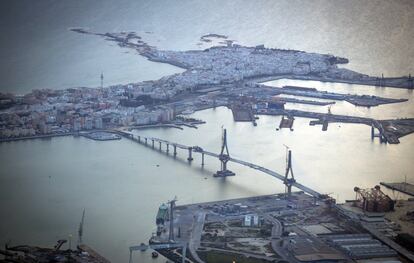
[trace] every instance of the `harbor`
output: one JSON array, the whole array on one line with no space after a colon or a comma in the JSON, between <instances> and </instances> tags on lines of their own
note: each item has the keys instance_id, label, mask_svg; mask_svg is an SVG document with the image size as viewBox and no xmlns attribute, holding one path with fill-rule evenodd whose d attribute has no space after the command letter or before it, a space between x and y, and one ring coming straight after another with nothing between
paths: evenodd
<instances>
[{"instance_id":1,"label":"harbor","mask_svg":"<svg viewBox=\"0 0 414 263\"><path fill-rule=\"evenodd\" d=\"M410 44L412 11L407 3L344 2L339 4L265 2L260 3L170 2L144 4L128 1L124 3L112 2L58 3L51 5L41 2L34 4L5 3L5 30L3 84L0 96L0 154L2 158L0 185L0 262L129 262L149 263L182 262L187 263L346 262L369 263L378 262L407 263L413 261L414 203L403 191L412 192L414 126L412 49ZM74 241L82 236L76 215L85 208L89 210L83 243ZM383 181L391 188L377 186ZM30 37L29 45L20 36Z\"/></svg>"},{"instance_id":2,"label":"harbor","mask_svg":"<svg viewBox=\"0 0 414 263\"><path fill-rule=\"evenodd\" d=\"M220 177L237 175L227 168L227 162L232 161L266 173L282 181L285 186L285 193L275 195L276 200L271 197L256 197L182 206L176 206L177 198L168 201L169 207L162 203L156 217L157 230L148 243L130 247L130 262L133 262L133 252L154 249L166 257L177 262L186 262L188 248L190 262L215 262L219 259L236 257L240 260L253 259L253 262L273 262L280 260L291 262L307 262L315 260L327 260L335 262L342 262L347 260L384 259L399 262L404 259L414 260L414 254L397 242L407 234L385 216L401 209L393 205L399 200L393 200L377 186L367 189L354 188L356 199L343 204L336 204L336 200L327 194L322 194L298 182L294 179L290 150L288 153L285 176L248 162L231 158L227 144L226 130L223 132L221 154L211 153L198 146L188 146L157 138L137 136L125 133L125 137L150 148L161 151L163 147L169 156L169 145L173 148L172 157L176 158L178 148L188 152L187 162L193 162L193 152L201 154L201 166L205 165L204 155L219 158L221 166ZM321 216L312 211L312 206L316 209L322 209ZM294 222L280 215L294 215ZM302 192L292 192L292 187L300 188ZM306 213L310 213L313 220L306 218ZM261 201L270 199L269 203ZM154 145L159 142L159 148ZM412 223L414 219L407 219ZM347 240L344 245L343 240ZM274 214L269 213L278 211Z\"/></svg>"},{"instance_id":3,"label":"harbor","mask_svg":"<svg viewBox=\"0 0 414 263\"><path fill-rule=\"evenodd\" d=\"M89 213L104 214L112 220L128 221L132 218L139 218L141 213L149 214L149 219L133 222L117 228L98 232L87 229L86 233L91 240L101 240L112 239L112 243L104 242L90 245L113 262L128 262L127 246L147 241L155 229L154 220L159 205L177 194L180 204L202 203L214 200L224 200L240 197L263 195L269 193L283 193L283 184L269 176L256 174L249 168L229 163L228 168L237 174L233 177L227 177L224 186L220 178L213 179L212 175L220 166L220 162L209 158L205 160L205 167L201 169L201 156L193 153L194 160L191 164L187 161L188 151L180 150L176 158L166 158L164 144L162 153L158 152L158 142L153 151L124 139L110 143L99 143L79 137L66 136L53 139L53 143L36 140L2 144L6 164L1 170L6 174L8 169L22 169L19 163L14 164L9 158L27 158L24 156L41 156L49 159L53 163L63 162L60 158L71 161L62 163L62 171L57 172L37 169L25 172L23 184L30 181L30 187L36 186L53 198L59 198L61 194L49 193L51 188L69 187L75 192L90 205L96 204L98 210ZM253 128L250 123L233 123L232 112L224 106L219 108L196 112L192 117L205 120L206 124L202 125L197 129L146 129L133 132L150 137L157 137L190 145L196 145L219 153L220 127L224 124L228 130L230 154L241 157L247 161L257 161L257 156L264 152L273 153L264 155L257 163L272 170L284 171L285 147L280 143L285 142L293 149L294 169L296 164L311 168L315 165L322 168L301 171L299 167L295 174L305 184L322 191L339 193L341 199L353 198L352 188L360 179L360 170L357 160L363 158L362 153L370 157L364 172L377 175L367 178L372 185L381 180L391 182L399 175L401 169L408 170L412 162L408 159L411 140L409 136L403 144L397 146L403 152L396 161L384 167L382 164L388 151L378 143L371 143L369 127L365 125L349 126L345 124L339 130L336 124L329 128L333 137L350 138L336 156L350 167L346 169L330 166L325 160L332 157L333 153L322 149L334 147L337 143L333 141L321 144L324 140L308 126L309 120L295 117L295 132L281 133L275 132L281 117L262 115L258 121L258 126ZM53 216L53 211L72 210L71 206L78 207L76 200L70 193L71 204L57 204L44 201L48 207L52 206L45 215L39 215L44 221ZM160 187L164 192L162 199L157 197L141 210L137 211L136 195L138 190L143 197L159 191ZM98 205L125 195L127 199L121 209L115 208L115 214ZM151 249L144 253L134 252L133 262L152 262ZM110 162L99 161L99 172L83 172L96 170L95 162L85 162L90 154L94 153L96 160L115 160ZM315 154L303 157L299 152L303 144L310 148ZM11 183L6 181L2 190L13 198ZM259 140L254 148L246 142L255 136L264 139L262 144ZM122 180L127 184L119 194L119 168L123 171ZM73 148L76 155L71 154L62 156L61 148ZM31 236L36 235L36 231L30 232L34 225L30 224L23 230ZM113 248L112 244L122 243L125 238L131 241L120 248ZM29 207L24 206L30 213L37 214L30 208L35 206L29 201ZM194 191L195 187L199 194L194 199L188 198ZM159 180L168 181L168 187L159 186ZM36 167L36 158L31 157L30 166ZM102 222L95 222L98 229L106 227ZM161 255L158 258L161 263L167 261ZM3 237L14 237L5 231ZM347 192L342 191L342 185L347 185ZM191 136L194 132L201 135L197 138ZM176 181L169 181L171 172ZM79 180L85 182L82 187L77 184ZM14 151L9 150L12 145L18 148ZM9 219L5 219L5 225L10 226ZM130 231L130 225L139 230ZM200 137L215 140L199 140ZM326 182L324 186L314 182ZM221 191L222 187L226 188L226 194ZM322 174L331 174L328 179ZM174 147L170 146L170 157ZM351 154L350 149L359 150ZM42 150L47 146L49 153ZM243 128L243 134L237 131ZM107 179L102 182L102 175ZM71 225L78 225L76 220ZM34 183L31 178L36 175ZM194 185L190 190L188 184ZM318 173L318 169L326 172ZM101 189L108 189L109 193ZM302 133L296 131L307 131Z\"/></svg>"},{"instance_id":4,"label":"harbor","mask_svg":"<svg viewBox=\"0 0 414 263\"><path fill-rule=\"evenodd\" d=\"M282 94L299 96L323 99L338 100L343 100L348 102L356 106L371 107L392 103L399 103L408 101L408 99L397 99L385 98L374 96L363 95L347 94L336 93L334 92L320 91L315 88L302 87L294 86L285 86L281 88L272 87L274 94ZM313 104L319 105L323 105L325 104L315 103ZM264 84L259 84L255 87L259 87ZM300 101L296 101L296 103L304 103ZM332 102L324 105L334 104ZM263 86L264 89L269 87Z\"/></svg>"},{"instance_id":5,"label":"harbor","mask_svg":"<svg viewBox=\"0 0 414 263\"><path fill-rule=\"evenodd\" d=\"M151 248L157 251L174 262L191 262L198 263L225 262L236 259L242 262L262 263L283 261L288 262L308 262L321 261L339 262L382 261L403 262L414 259L414 255L406 249L392 240L400 231L393 223L380 214L364 213L365 208L360 210L357 208L359 200L354 200L352 206L340 204L335 204L335 200L331 198L320 200L300 192L295 192L291 194L278 194L226 200L222 201L181 205L175 205L179 201L175 198L160 206L156 218L157 231L151 238L148 245L143 244L130 247L130 262L133 262L133 254ZM366 202L377 202L376 197L372 197ZM384 235L385 228L392 228Z\"/></svg>"}]
</instances>

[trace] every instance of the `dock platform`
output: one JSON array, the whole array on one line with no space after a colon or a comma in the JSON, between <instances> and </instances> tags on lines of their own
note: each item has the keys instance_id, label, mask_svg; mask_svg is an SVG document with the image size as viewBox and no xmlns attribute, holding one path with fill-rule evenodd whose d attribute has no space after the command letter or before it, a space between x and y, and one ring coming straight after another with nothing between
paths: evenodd
<instances>
[{"instance_id":1,"label":"dock platform","mask_svg":"<svg viewBox=\"0 0 414 263\"><path fill-rule=\"evenodd\" d=\"M283 115L279 125L279 129L286 128L288 128L292 130L293 123L294 121L294 117L290 116L286 116L288 117L286 119Z\"/></svg>"}]
</instances>

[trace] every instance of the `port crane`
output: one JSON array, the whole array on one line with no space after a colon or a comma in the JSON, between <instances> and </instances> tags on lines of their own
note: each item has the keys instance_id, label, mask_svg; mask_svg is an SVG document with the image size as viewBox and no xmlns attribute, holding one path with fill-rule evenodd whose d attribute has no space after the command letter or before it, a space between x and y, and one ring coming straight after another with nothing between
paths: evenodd
<instances>
[{"instance_id":1,"label":"port crane","mask_svg":"<svg viewBox=\"0 0 414 263\"><path fill-rule=\"evenodd\" d=\"M185 263L186 256L187 244L186 242L176 242L174 236L173 219L174 221L173 213L175 205L175 204L178 200L177 197L173 197L175 198L171 200L167 203L170 205L169 222L170 220L169 231L169 242L167 243L150 243L147 245L143 243L140 244L142 245L134 246L129 247L130 253L129 263L132 263L132 252L135 251L139 250L140 251L144 251L150 248L155 250L158 249L164 249L181 248L182 250L182 263Z\"/></svg>"}]
</instances>

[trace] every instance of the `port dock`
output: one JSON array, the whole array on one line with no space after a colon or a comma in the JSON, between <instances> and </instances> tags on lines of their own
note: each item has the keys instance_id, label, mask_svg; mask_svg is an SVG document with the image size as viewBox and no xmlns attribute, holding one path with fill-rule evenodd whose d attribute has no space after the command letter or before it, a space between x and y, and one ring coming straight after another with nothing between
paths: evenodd
<instances>
[{"instance_id":1,"label":"port dock","mask_svg":"<svg viewBox=\"0 0 414 263\"><path fill-rule=\"evenodd\" d=\"M288 115L285 119L285 115L284 117L283 115L279 125L279 129L285 128L289 128L291 131L293 126L294 121L294 117Z\"/></svg>"},{"instance_id":2,"label":"port dock","mask_svg":"<svg viewBox=\"0 0 414 263\"><path fill-rule=\"evenodd\" d=\"M323 91L318 90L314 88L301 87L297 86L283 86L282 88L274 87L267 86L263 84L255 84L256 87L269 88L273 89L273 92L277 95L283 94L288 95L292 95L296 96L335 100L342 101L346 101L356 106L371 107L378 106L384 104L396 103L405 102L409 99L397 99L374 96L365 95L347 94L338 93ZM324 105L320 102L313 102L297 100L296 103L302 103L318 105ZM289 98L290 102L295 102L290 99ZM329 104L333 104L330 101Z\"/></svg>"},{"instance_id":3,"label":"port dock","mask_svg":"<svg viewBox=\"0 0 414 263\"><path fill-rule=\"evenodd\" d=\"M183 255L179 249L173 247L161 252L168 258L177 262L187 261L197 263L216 262L220 259L224 262L236 261L241 262L245 261L258 263L283 261L297 263L317 260L335 262L346 262L364 260L386 260L399 262L403 256L412 260L412 255L373 228L371 224L365 224L360 221L359 217L335 204L335 200L330 198L323 200L317 199L302 192L293 192L289 197L285 194L276 194L211 202L171 206L171 211L174 211L174 217L165 216L165 221L157 225L157 234L152 236L150 243L166 247L170 244L188 244L189 253L181 259L176 256ZM346 215L351 213L351 219Z\"/></svg>"},{"instance_id":4,"label":"port dock","mask_svg":"<svg viewBox=\"0 0 414 263\"><path fill-rule=\"evenodd\" d=\"M230 107L232 111L234 121L239 122L250 122L255 123L255 119L256 121L254 114L251 104L244 104L236 103L238 104L234 104Z\"/></svg>"}]
</instances>

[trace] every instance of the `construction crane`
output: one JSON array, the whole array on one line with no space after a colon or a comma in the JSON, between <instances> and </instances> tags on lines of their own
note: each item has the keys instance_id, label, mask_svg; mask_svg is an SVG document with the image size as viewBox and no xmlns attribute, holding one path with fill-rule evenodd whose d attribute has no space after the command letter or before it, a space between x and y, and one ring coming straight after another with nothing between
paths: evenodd
<instances>
[{"instance_id":1,"label":"construction crane","mask_svg":"<svg viewBox=\"0 0 414 263\"><path fill-rule=\"evenodd\" d=\"M85 209L83 209L82 218L79 226L78 233L78 246L82 244L83 240L82 242L83 231L83 227L85 215Z\"/></svg>"}]
</instances>

